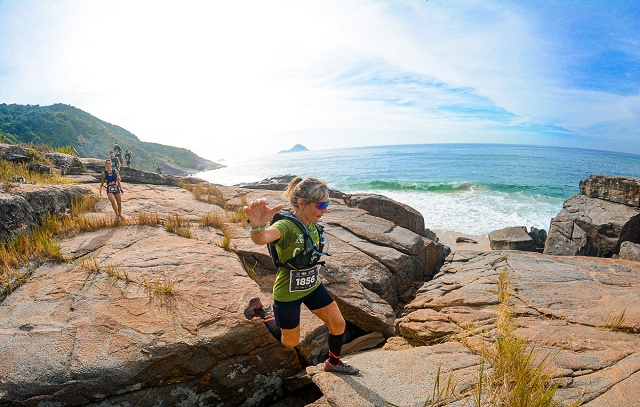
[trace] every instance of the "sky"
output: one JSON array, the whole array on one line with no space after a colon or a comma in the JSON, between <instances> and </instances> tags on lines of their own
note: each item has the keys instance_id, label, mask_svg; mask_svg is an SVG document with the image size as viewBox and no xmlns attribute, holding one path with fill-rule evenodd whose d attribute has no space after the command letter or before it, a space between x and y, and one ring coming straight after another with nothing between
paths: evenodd
<instances>
[{"instance_id":1,"label":"sky","mask_svg":"<svg viewBox=\"0 0 640 407\"><path fill-rule=\"evenodd\" d=\"M504 143L578 147L640 154L640 2L604 0L512 1L475 0L276 0L214 1L176 0L0 0L0 103L42 105L65 103L132 132L141 140L186 148L213 161L233 161L271 154L301 144L312 150L378 145L436 143Z\"/></svg>"}]
</instances>

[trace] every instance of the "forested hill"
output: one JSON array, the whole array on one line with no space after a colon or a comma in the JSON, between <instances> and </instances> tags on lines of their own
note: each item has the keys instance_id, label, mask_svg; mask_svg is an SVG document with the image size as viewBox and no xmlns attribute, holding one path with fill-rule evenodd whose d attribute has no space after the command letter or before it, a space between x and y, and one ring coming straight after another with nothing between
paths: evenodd
<instances>
[{"instance_id":1,"label":"forested hill","mask_svg":"<svg viewBox=\"0 0 640 407\"><path fill-rule=\"evenodd\" d=\"M69 146L75 148L80 157L107 158L115 143L121 145L123 152L128 148L133 157L132 167L146 171L155 171L158 165L162 166L164 174L183 175L222 167L222 165L200 157L189 150L160 144L140 141L134 134L118 126L103 121L73 106L62 104L55 104L50 106L5 104L0 104L0 142L12 144L44 144L55 148Z\"/></svg>"}]
</instances>

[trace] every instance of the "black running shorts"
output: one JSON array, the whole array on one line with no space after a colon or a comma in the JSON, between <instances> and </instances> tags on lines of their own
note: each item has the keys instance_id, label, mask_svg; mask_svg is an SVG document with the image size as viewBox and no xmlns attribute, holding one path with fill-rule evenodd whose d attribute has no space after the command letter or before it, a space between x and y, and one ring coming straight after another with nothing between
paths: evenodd
<instances>
[{"instance_id":1,"label":"black running shorts","mask_svg":"<svg viewBox=\"0 0 640 407\"><path fill-rule=\"evenodd\" d=\"M276 323L281 329L292 329L298 327L300 324L300 318L301 304L304 303L307 308L311 311L322 308L332 303L334 300L322 283L316 288L316 289L303 298L289 302L281 302L274 299L274 306L273 310Z\"/></svg>"}]
</instances>

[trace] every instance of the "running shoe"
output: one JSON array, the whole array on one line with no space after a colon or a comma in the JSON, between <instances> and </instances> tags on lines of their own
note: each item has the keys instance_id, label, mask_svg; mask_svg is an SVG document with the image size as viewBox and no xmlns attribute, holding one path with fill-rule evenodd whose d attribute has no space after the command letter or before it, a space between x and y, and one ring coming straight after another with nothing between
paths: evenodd
<instances>
[{"instance_id":1,"label":"running shoe","mask_svg":"<svg viewBox=\"0 0 640 407\"><path fill-rule=\"evenodd\" d=\"M257 316L254 311L257 309L262 309L263 307L262 303L258 297L257 297L250 299L249 305L244 311L244 316L248 319L250 320Z\"/></svg>"},{"instance_id":2,"label":"running shoe","mask_svg":"<svg viewBox=\"0 0 640 407\"><path fill-rule=\"evenodd\" d=\"M356 375L360 372L358 369L342 361L340 361L338 365L332 365L327 358L324 365L324 371L350 375Z\"/></svg>"}]
</instances>

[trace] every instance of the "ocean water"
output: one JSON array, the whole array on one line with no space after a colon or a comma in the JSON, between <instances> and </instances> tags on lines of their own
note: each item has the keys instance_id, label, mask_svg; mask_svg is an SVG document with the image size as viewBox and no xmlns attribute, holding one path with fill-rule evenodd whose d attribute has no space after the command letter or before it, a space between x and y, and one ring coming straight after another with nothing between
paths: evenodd
<instances>
[{"instance_id":1,"label":"ocean water","mask_svg":"<svg viewBox=\"0 0 640 407\"><path fill-rule=\"evenodd\" d=\"M293 174L305 177L311 176L323 179L334 189L347 193L374 193L384 195L415 208L424 216L426 227L432 230L448 230L465 234L480 235L509 226L523 226L549 230L551 219L561 211L564 200L579 192L579 181L593 174L640 177L640 155L581 149L536 146L481 144L426 144L365 147L276 154L233 164L223 168L194 175L210 182L223 185L240 185L282 175Z\"/></svg>"}]
</instances>

